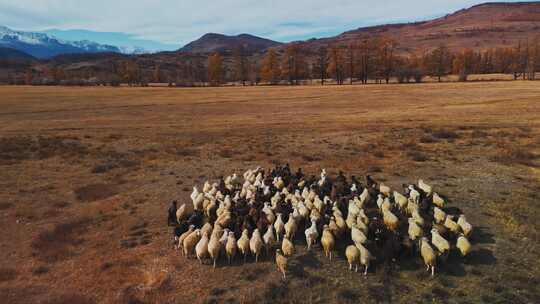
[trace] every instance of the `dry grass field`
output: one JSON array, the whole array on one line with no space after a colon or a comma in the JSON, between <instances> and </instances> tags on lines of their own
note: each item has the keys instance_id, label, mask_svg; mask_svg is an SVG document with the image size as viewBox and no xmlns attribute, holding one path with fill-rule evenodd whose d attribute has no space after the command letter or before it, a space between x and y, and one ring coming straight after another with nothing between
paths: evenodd
<instances>
[{"instance_id":1,"label":"dry grass field","mask_svg":"<svg viewBox=\"0 0 540 304\"><path fill-rule=\"evenodd\" d=\"M176 89L162 88L110 88L0 87L0 293L3 303L455 303L540 303L540 85L536 82L496 82L401 85L211 88ZM166 226L166 210L171 200L188 201L192 185L259 165L267 167L286 162L313 174L326 167L334 175L339 169L358 176L369 174L395 188L423 177L451 200L451 205L462 209L476 229L471 240L475 249L465 261L452 255L433 278L426 273L419 256L402 261L389 275L376 265L367 277L349 272L342 249L332 263L325 259L319 246L308 254L301 248L292 260L289 278L284 282L270 259L225 267L223 260L216 269L182 257L172 249L170 228Z\"/></svg>"}]
</instances>

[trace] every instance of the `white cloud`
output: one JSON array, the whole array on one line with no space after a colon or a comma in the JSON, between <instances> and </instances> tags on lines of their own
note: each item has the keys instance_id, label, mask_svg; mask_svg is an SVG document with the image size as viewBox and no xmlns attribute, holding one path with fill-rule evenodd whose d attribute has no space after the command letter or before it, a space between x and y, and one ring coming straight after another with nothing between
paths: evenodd
<instances>
[{"instance_id":1,"label":"white cloud","mask_svg":"<svg viewBox=\"0 0 540 304\"><path fill-rule=\"evenodd\" d=\"M156 40L164 43L177 44L184 44L208 32L213 32L229 34L249 33L283 41L335 34L362 26L385 22L408 21L415 21L441 15L482 2L473 0L385 0L381 1L361 0L295 0L200 0L196 1L152 0L131 1L127 0L97 0L91 1L69 0L0 0L0 23L9 27L26 30L41 30L49 28L70 29L83 29L132 33L140 38Z\"/></svg>"}]
</instances>

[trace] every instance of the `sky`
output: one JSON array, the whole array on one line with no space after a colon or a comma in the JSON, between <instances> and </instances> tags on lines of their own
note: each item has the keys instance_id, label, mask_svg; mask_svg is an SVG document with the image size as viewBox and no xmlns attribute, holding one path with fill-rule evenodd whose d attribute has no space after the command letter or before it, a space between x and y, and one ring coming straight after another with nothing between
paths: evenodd
<instances>
[{"instance_id":1,"label":"sky","mask_svg":"<svg viewBox=\"0 0 540 304\"><path fill-rule=\"evenodd\" d=\"M460 9L488 1L462 0L266 0L94 0L87 1L72 0L0 0L0 24L17 30L53 32L60 39L75 40L66 37L76 37L121 46L141 46L151 50L171 50L176 49L209 32L232 35L247 33L283 42L332 36L358 27L388 23L420 21L442 16Z\"/></svg>"}]
</instances>

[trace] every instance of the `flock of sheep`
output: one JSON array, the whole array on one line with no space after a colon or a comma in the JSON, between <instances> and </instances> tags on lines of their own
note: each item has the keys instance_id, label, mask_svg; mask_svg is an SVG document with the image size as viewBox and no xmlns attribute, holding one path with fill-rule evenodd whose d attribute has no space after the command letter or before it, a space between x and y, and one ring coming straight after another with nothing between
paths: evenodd
<instances>
[{"instance_id":1,"label":"flock of sheep","mask_svg":"<svg viewBox=\"0 0 540 304\"><path fill-rule=\"evenodd\" d=\"M194 255L202 264L204 259L211 259L215 268L220 255L226 255L229 264L239 253L246 260L249 255L254 256L256 263L263 253L270 257L274 252L278 270L286 277L288 258L295 253L295 243L306 241L308 252L315 244L320 243L326 257L331 260L336 250L343 248L350 270L358 271L358 267L362 265L366 276L373 259L390 269L394 263L405 255L419 255L426 267L434 276L437 263L445 260L451 250L455 250L465 257L471 250L469 239L473 229L463 214L451 214L444 198L433 191L432 187L421 180L415 185L403 185L403 194L366 176L363 183L353 176L348 180L341 171L335 178L329 177L325 169L317 176L306 176L300 168L295 173L287 166L277 166L268 172L260 168L246 171L242 177L235 174L224 178L213 184L206 182L201 190L194 186L191 196L193 207L183 204L178 207L174 201L169 210L169 224L175 227L174 232L176 248L189 258Z\"/></svg>"}]
</instances>

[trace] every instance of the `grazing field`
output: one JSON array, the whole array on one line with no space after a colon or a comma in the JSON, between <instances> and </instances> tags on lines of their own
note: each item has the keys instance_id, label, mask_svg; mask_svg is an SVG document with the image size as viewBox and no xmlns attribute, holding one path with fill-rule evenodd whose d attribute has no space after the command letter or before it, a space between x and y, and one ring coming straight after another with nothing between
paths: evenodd
<instances>
[{"instance_id":1,"label":"grazing field","mask_svg":"<svg viewBox=\"0 0 540 304\"><path fill-rule=\"evenodd\" d=\"M155 88L0 87L0 293L3 303L417 303L540 303L540 85L536 82L509 82L400 85L213 88L181 89ZM450 199L452 205L461 208L475 228L472 253L464 262L452 255L433 278L426 272L420 257L400 262L389 274L376 265L367 277L349 271L342 249L330 263L319 248L308 253L300 246L292 261L287 281L283 281L273 262L264 256L262 262L243 265L239 260L229 267L222 259L216 269L182 257L172 249L170 228L166 226L166 212L171 200L188 201L193 185L260 165L266 167L287 162L315 175L322 168L362 176L368 173L396 189L421 177Z\"/></svg>"}]
</instances>

